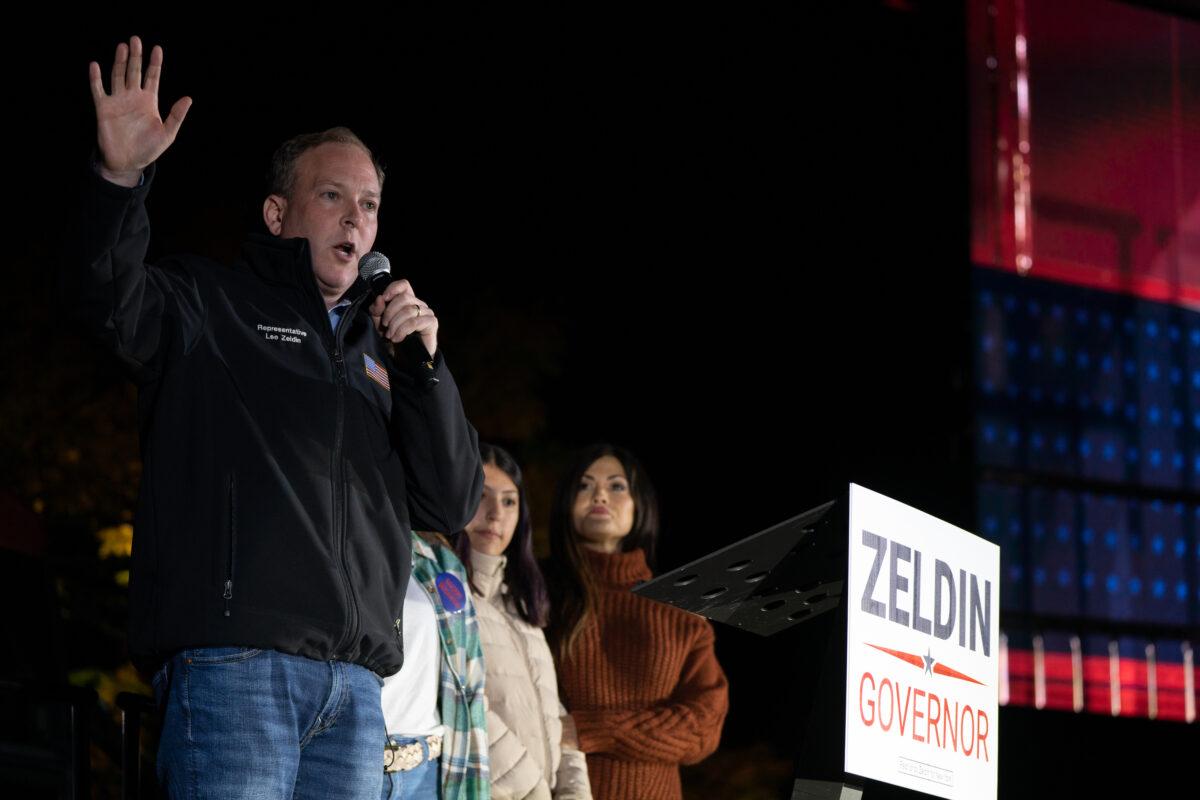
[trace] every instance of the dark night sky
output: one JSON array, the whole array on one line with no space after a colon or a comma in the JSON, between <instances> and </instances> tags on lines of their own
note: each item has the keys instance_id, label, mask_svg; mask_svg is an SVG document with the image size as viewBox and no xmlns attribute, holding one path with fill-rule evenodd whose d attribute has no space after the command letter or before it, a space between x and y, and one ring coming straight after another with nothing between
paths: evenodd
<instances>
[{"instance_id":1,"label":"dark night sky","mask_svg":"<svg viewBox=\"0 0 1200 800\"><path fill-rule=\"evenodd\" d=\"M88 59L110 64L114 43L134 31L166 48L163 107L186 92L195 102L178 140L162 159L151 202L155 254L183 250L232 255L244 231L259 228L265 164L276 143L292 133L347 123L378 151L390 168L378 245L442 316L444 351L467 387L468 411L485 434L521 448L527 437L537 452L611 437L640 451L663 489L666 519L705 548L827 499L852 477L954 517L967 509L946 500L963 412L955 380L965 363L967 265L964 60L960 21L952 12L901 13L872 2L834 13L751 12L701 18L462 14L454 19L402 18L363 37L343 35L342 27L219 26L211 22L81 25L62 32L30 92L28 181L66 185L91 146L94 121L85 78ZM63 219L35 202L35 235L24 243L38 263L51 259ZM489 376L478 387L469 370Z\"/></svg>"},{"instance_id":2,"label":"dark night sky","mask_svg":"<svg viewBox=\"0 0 1200 800\"><path fill-rule=\"evenodd\" d=\"M522 17L463 11L454 18L400 17L388 23L230 24L217 19L80 22L25 42L10 59L24 79L15 82L13 214L27 215L15 257L19 346L6 348L7 393L38 379L40 336L71 336L54 296L52 274L73 183L95 140L86 62L100 59L106 78L115 42L134 33L166 47L162 106L187 93L195 100L178 141L161 160L149 210L156 231L151 255L182 251L232 255L245 230L258 229L266 161L279 141L297 132L349 124L389 165L378 245L442 318L442 344L482 436L513 446L544 496L566 449L603 438L625 443L641 455L660 488L665 524L662 567L675 566L833 497L852 479L970 527L971 483L965 373L969 360L965 57L959 11L901 12L877 3L852 3L837 11L733 10L702 18L549 11ZM733 736L754 737L753 711L771 696L755 686L756 664L778 656L765 642L725 632L719 643L734 680ZM118 381L107 368L92 368L89 380ZM63 396L61 417L69 419L74 398Z\"/></svg>"},{"instance_id":3,"label":"dark night sky","mask_svg":"<svg viewBox=\"0 0 1200 800\"><path fill-rule=\"evenodd\" d=\"M71 192L95 139L86 63L100 59L107 73L116 41L135 33L166 48L162 102L187 94L196 101L173 148L162 158L151 198L152 256L181 251L232 256L246 230L259 230L265 165L276 144L293 134L343 124L355 129L389 164L378 246L441 316L443 347L481 436L511 446L527 468L541 525L557 467L570 448L603 438L626 444L642 456L659 487L665 524L660 566L674 567L836 496L852 479L967 528L972 528L966 59L960 3L862 1L755 10L739 6L701 16L600 10L458 11L436 17L411 10L387 20L340 17L327 21L237 22L192 8L185 22L147 18L31 21L10 36L5 174L10 188L9 330L0 354L2 408L40 437L80 449L81 467L102 476L112 455L89 437L94 417L107 415L118 432L133 430L132 396L113 367L76 335L53 290L59 242L70 233ZM802 632L765 639L721 629L717 649L733 683L726 746L771 738L785 755L794 730L778 708L800 690L779 679L806 659ZM1108 736L1104 723L1007 709L1011 760L1001 786L1033 781L1041 741L1069 742L1077 766ZM28 445L18 452L6 435L7 476L43 469Z\"/></svg>"}]
</instances>

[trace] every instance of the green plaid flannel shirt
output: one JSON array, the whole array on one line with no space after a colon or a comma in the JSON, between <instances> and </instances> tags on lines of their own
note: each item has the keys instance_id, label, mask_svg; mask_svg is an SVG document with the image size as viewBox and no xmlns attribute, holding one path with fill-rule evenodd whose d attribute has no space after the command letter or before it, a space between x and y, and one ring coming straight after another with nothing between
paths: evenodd
<instances>
[{"instance_id":1,"label":"green plaid flannel shirt","mask_svg":"<svg viewBox=\"0 0 1200 800\"><path fill-rule=\"evenodd\" d=\"M488 758L488 735L484 687L486 671L479 637L477 618L463 565L453 552L444 547L431 545L415 533L413 539L413 576L426 591L435 608L442 647L440 709L442 722L445 727L441 759L442 800L490 800L490 778ZM465 606L458 612L446 611L436 585L436 577L443 572L457 577L463 587Z\"/></svg>"}]
</instances>

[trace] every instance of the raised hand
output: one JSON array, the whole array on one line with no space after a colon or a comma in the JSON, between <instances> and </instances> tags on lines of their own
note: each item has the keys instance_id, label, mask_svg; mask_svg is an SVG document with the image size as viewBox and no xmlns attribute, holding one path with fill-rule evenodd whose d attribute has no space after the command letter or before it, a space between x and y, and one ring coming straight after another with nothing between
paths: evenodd
<instances>
[{"instance_id":1,"label":"raised hand","mask_svg":"<svg viewBox=\"0 0 1200 800\"><path fill-rule=\"evenodd\" d=\"M128 44L121 43L117 45L111 77L111 94L105 92L99 63L89 63L89 79L97 116L98 143L101 156L100 172L107 180L127 186L136 186L143 170L154 161L172 144L192 103L191 98L185 96L176 101L165 120L160 117L158 102L158 90L164 52L160 46L153 47L143 81L142 41L134 35Z\"/></svg>"}]
</instances>

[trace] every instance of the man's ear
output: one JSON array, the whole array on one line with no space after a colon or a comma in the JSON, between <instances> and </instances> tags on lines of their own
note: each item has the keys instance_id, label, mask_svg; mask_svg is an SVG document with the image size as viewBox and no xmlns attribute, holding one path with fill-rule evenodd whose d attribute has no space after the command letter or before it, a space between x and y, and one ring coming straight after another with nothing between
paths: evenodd
<instances>
[{"instance_id":1,"label":"man's ear","mask_svg":"<svg viewBox=\"0 0 1200 800\"><path fill-rule=\"evenodd\" d=\"M277 236L281 235L283 220L287 210L287 199L280 195L271 194L264 200L263 209L263 218L266 226L271 234Z\"/></svg>"}]
</instances>

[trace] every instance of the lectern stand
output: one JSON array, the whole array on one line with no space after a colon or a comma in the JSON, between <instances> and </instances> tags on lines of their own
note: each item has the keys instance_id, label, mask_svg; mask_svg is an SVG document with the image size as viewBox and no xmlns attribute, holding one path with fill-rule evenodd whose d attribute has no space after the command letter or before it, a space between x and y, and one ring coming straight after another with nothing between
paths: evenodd
<instances>
[{"instance_id":1,"label":"lectern stand","mask_svg":"<svg viewBox=\"0 0 1200 800\"><path fill-rule=\"evenodd\" d=\"M1000 548L970 532L866 488L851 484L846 495L670 572L636 589L637 593L766 637L819 616L809 662L820 670L812 676L787 675L812 702L800 734L795 798L850 800L861 796L865 780L871 781L871 794L891 795L891 786L954 800L994 800L997 796Z\"/></svg>"},{"instance_id":2,"label":"lectern stand","mask_svg":"<svg viewBox=\"0 0 1200 800\"><path fill-rule=\"evenodd\" d=\"M770 636L830 611L837 616L822 655L820 676L812 689L813 705L800 741L799 762L806 778L794 781L792 800L858 800L863 796L861 780L843 772L845 657L845 607L842 601L847 578L846 532L849 519L846 497L815 508L665 574L634 589L636 593L759 635Z\"/></svg>"}]
</instances>

